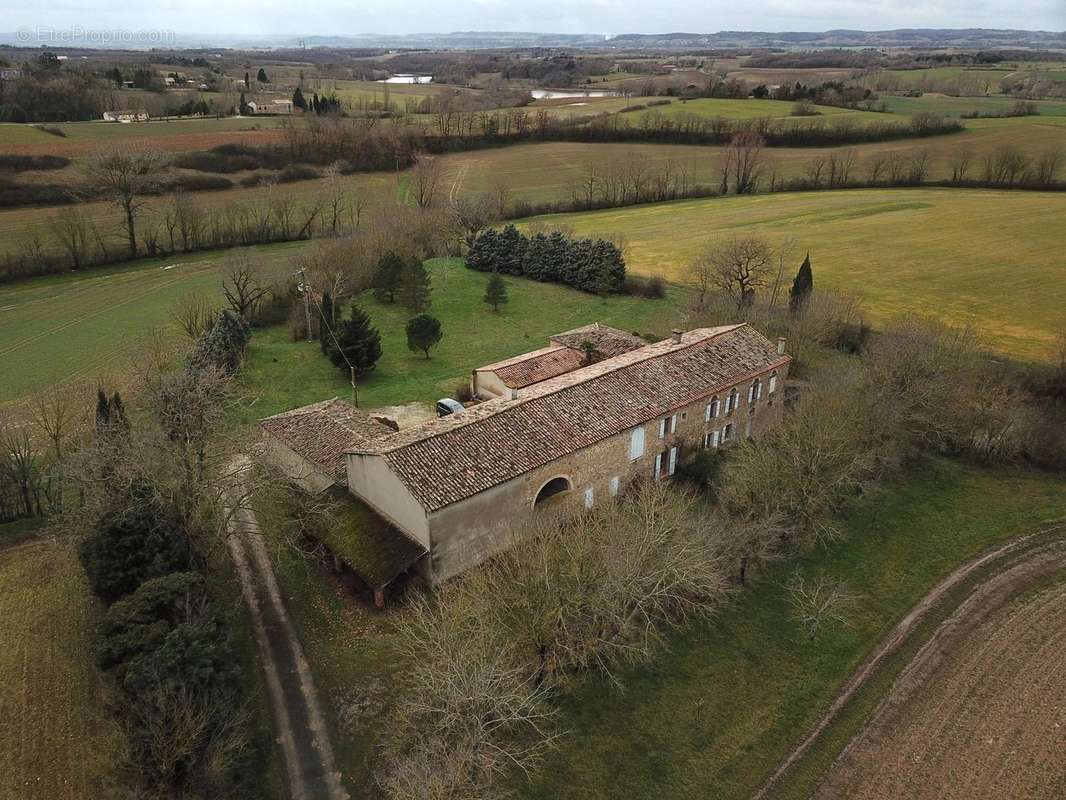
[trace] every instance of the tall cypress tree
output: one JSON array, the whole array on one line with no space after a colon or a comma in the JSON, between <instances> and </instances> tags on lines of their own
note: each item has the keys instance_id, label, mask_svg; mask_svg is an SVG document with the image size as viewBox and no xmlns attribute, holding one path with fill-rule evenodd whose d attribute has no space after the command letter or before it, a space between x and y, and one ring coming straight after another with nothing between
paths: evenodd
<instances>
[{"instance_id":1,"label":"tall cypress tree","mask_svg":"<svg viewBox=\"0 0 1066 800\"><path fill-rule=\"evenodd\" d=\"M306 111L307 107L307 102L299 85L295 90L292 99L293 106Z\"/></svg>"},{"instance_id":2,"label":"tall cypress tree","mask_svg":"<svg viewBox=\"0 0 1066 800\"><path fill-rule=\"evenodd\" d=\"M806 305L813 290L813 275L808 251L797 273L789 293L789 304L790 312L794 314L801 312Z\"/></svg>"},{"instance_id":3,"label":"tall cypress tree","mask_svg":"<svg viewBox=\"0 0 1066 800\"><path fill-rule=\"evenodd\" d=\"M427 310L431 304L431 292L430 277L419 259L412 259L404 266L401 276L400 293L399 291L401 305L413 313L419 314Z\"/></svg>"}]
</instances>

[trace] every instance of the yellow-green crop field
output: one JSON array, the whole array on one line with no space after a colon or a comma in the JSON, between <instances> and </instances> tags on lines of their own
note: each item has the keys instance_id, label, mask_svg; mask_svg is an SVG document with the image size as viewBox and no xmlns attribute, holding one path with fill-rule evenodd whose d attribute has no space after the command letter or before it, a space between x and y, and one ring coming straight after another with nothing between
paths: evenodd
<instances>
[{"instance_id":1,"label":"yellow-green crop field","mask_svg":"<svg viewBox=\"0 0 1066 800\"><path fill-rule=\"evenodd\" d=\"M688 263L715 239L756 234L774 243L795 239L797 264L809 249L817 285L861 295L871 317L878 322L905 315L924 315L971 325L994 350L1030 358L1049 358L1057 338L1066 328L1066 195L1054 193L932 189L888 189L795 193L687 201L539 218L571 226L579 236L624 235L628 243L627 260L630 271L684 282Z\"/></svg>"},{"instance_id":2,"label":"yellow-green crop field","mask_svg":"<svg viewBox=\"0 0 1066 800\"><path fill-rule=\"evenodd\" d=\"M90 653L90 636L99 616L73 551L47 543L32 543L0 550L0 690L0 800L81 800L114 796L108 787L117 772L116 755L122 738L103 706L102 689Z\"/></svg>"}]
</instances>

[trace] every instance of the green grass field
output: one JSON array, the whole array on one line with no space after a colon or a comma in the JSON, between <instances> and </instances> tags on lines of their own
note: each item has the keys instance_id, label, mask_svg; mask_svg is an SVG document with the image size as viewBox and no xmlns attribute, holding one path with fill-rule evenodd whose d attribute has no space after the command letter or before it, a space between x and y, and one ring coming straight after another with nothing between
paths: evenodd
<instances>
[{"instance_id":1,"label":"green grass field","mask_svg":"<svg viewBox=\"0 0 1066 800\"><path fill-rule=\"evenodd\" d=\"M845 540L774 568L710 624L674 638L668 651L645 667L628 670L621 677L622 690L604 681L591 682L568 698L560 725L569 732L559 751L551 756L534 785L523 787L522 796L539 800L595 799L621 797L690 800L749 798L774 766L826 706L864 655L923 594L952 568L995 543L1024 534L1043 521L1066 515L1066 498L1058 478L1018 470L982 470L937 461L859 505L842 519ZM828 630L812 643L791 619L783 584L795 568L809 578L821 571L863 595L850 627Z\"/></svg>"},{"instance_id":2,"label":"green grass field","mask_svg":"<svg viewBox=\"0 0 1066 800\"><path fill-rule=\"evenodd\" d=\"M810 250L816 285L861 294L872 319L880 322L903 315L931 315L954 323L971 323L992 349L1025 357L1047 358L1060 332L1066 329L1066 265L1061 258L1066 237L1066 195L1054 193L929 189L791 193L690 201L540 218L543 222L569 225L580 235L624 234L628 241L627 262L631 272L663 275L672 280L684 280L686 266L709 242L726 236L758 234L777 244L790 237L796 241L796 263Z\"/></svg>"},{"instance_id":3,"label":"green grass field","mask_svg":"<svg viewBox=\"0 0 1066 800\"><path fill-rule=\"evenodd\" d=\"M91 634L101 612L90 598L83 573L72 550L42 541L0 549L0 703L0 797L4 800L82 800L89 797L115 796L112 790L119 768L118 753L122 736L107 713L90 652ZM5 526L0 525L0 542L5 538Z\"/></svg>"},{"instance_id":4,"label":"green grass field","mask_svg":"<svg viewBox=\"0 0 1066 800\"><path fill-rule=\"evenodd\" d=\"M270 129L280 127L286 118L282 117L240 118L231 117L227 118L184 119L167 121L163 120L126 124L97 121L58 123L48 125L61 129L66 137L59 137L40 130L31 125L14 123L0 123L0 146L29 144L54 145L58 148L67 142L107 142L129 138L146 139L194 134L211 134Z\"/></svg>"},{"instance_id":5,"label":"green grass field","mask_svg":"<svg viewBox=\"0 0 1066 800\"><path fill-rule=\"evenodd\" d=\"M1004 96L974 97L956 97L940 94L931 93L916 97L885 95L881 99L891 113L912 115L923 112L936 113L946 116L957 117L965 113L1003 114L1009 112L1018 99ZM1042 116L1066 116L1066 100L1036 100L1032 102Z\"/></svg>"},{"instance_id":6,"label":"green grass field","mask_svg":"<svg viewBox=\"0 0 1066 800\"><path fill-rule=\"evenodd\" d=\"M163 329L172 334L170 314L175 304L185 294L203 292L221 297L221 278L217 270L221 252L157 261L145 261L121 268L44 278L0 287L0 372L5 378L0 384L0 405L57 384L76 384L112 378L127 371L141 345L153 329ZM288 260L303 244L265 246L256 250L266 259Z\"/></svg>"},{"instance_id":7,"label":"green grass field","mask_svg":"<svg viewBox=\"0 0 1066 800\"><path fill-rule=\"evenodd\" d=\"M358 382L360 405L371 407L413 402L430 402L453 394L458 381L468 380L475 367L545 346L549 335L600 320L632 332L667 334L675 318L679 293L674 289L662 301L625 297L600 298L568 288L516 278L506 278L510 301L495 314L483 301L487 275L465 268L458 259L440 259L427 262L432 276L433 304L429 312L441 320L444 338L429 360L407 349L404 325L411 315L399 306L378 304L368 293L360 302L381 333L383 355L373 373ZM242 422L250 422L273 413L334 396L352 397L348 374L334 367L321 353L318 342L292 342L286 326L256 332L241 377L243 400L239 414Z\"/></svg>"},{"instance_id":8,"label":"green grass field","mask_svg":"<svg viewBox=\"0 0 1066 800\"><path fill-rule=\"evenodd\" d=\"M621 115L632 124L638 124L643 117L654 114L673 119L690 115L710 119L719 117L735 120L778 118L792 120L798 123L824 123L838 117L848 117L864 122L883 122L893 120L884 114L827 106L813 106L819 115L808 117L792 117L793 102L775 100L701 98L685 101L675 98L671 103ZM539 101L531 107L549 109L553 116L582 117L603 113L614 114L629 106L643 105L658 98L634 96L627 100L623 98L575 98L568 100ZM594 90L598 87L594 85L588 88Z\"/></svg>"}]
</instances>

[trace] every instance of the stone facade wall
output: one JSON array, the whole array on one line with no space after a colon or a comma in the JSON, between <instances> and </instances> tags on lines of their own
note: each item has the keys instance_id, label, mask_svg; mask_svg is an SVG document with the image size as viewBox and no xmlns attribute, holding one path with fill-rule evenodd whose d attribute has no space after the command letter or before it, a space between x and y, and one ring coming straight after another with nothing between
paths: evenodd
<instances>
[{"instance_id":1,"label":"stone facade wall","mask_svg":"<svg viewBox=\"0 0 1066 800\"><path fill-rule=\"evenodd\" d=\"M563 457L507 482L429 515L430 556L426 576L435 584L458 574L508 546L531 516L549 509L579 510L586 507L590 490L592 508L610 499L615 491L636 478L654 479L656 456L678 447L677 464L703 444L704 435L732 423L734 432L733 439L721 446L727 447L745 436L751 419L751 435L758 436L781 418L787 365L776 370L775 392L769 393L770 370L757 376L762 386L760 399L748 404L750 379L736 385L739 406L729 414L725 410L731 387L717 394L721 404L718 417L707 422L704 415L711 396L676 409L676 430L660 439L658 418L644 424L644 454L631 461L629 451L634 430L628 430ZM535 506L538 493L550 480L564 477L572 486L567 492Z\"/></svg>"}]
</instances>

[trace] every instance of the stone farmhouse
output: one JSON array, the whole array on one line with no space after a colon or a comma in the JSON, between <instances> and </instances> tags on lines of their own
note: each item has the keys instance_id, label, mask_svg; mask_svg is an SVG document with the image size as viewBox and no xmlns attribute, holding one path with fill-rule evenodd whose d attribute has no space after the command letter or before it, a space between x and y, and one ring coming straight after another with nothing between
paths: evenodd
<instances>
[{"instance_id":1,"label":"stone farmhouse","mask_svg":"<svg viewBox=\"0 0 1066 800\"><path fill-rule=\"evenodd\" d=\"M344 486L386 521L411 546L401 548L409 562L392 566L396 575L412 566L433 585L454 576L505 548L531 515L556 510L591 509L617 495L631 480L669 480L686 454L698 448L726 447L740 438L758 435L779 420L783 409L783 387L790 361L782 340L773 343L746 323L681 332L654 344L599 324L553 336L545 348L474 370L473 385L483 401L457 413L399 430L334 399L261 420L266 454L309 492Z\"/></svg>"}]
</instances>

